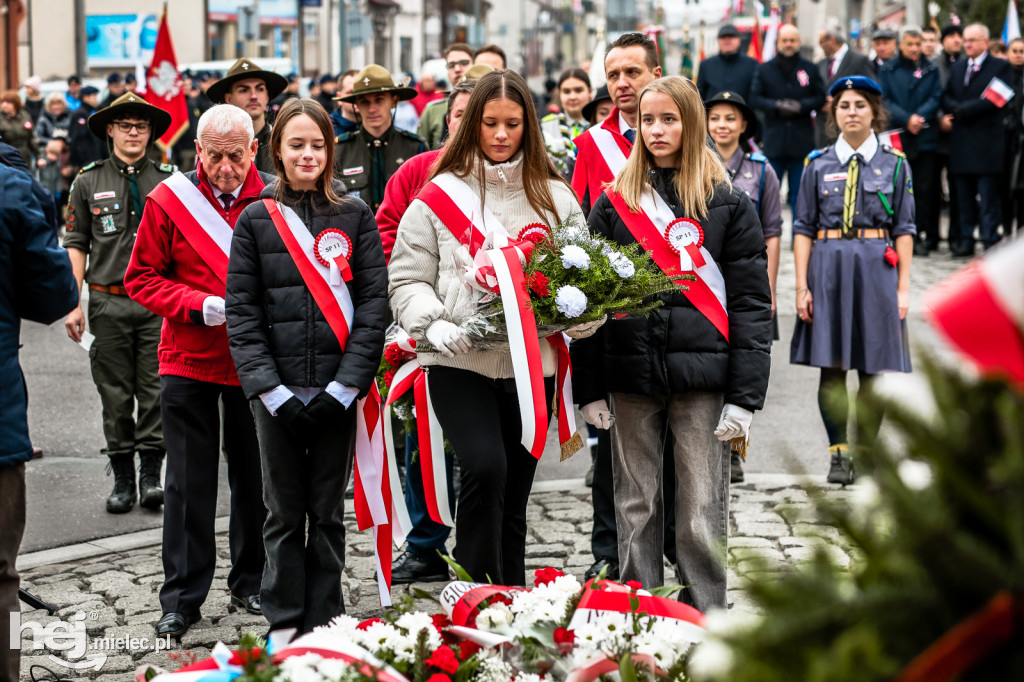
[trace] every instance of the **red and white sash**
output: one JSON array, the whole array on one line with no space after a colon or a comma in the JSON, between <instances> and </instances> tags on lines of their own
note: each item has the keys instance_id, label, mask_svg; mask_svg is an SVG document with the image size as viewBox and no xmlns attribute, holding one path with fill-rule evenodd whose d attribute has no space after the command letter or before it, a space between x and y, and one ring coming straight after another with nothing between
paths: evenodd
<instances>
[{"instance_id":1,"label":"red and white sash","mask_svg":"<svg viewBox=\"0 0 1024 682\"><path fill-rule=\"evenodd\" d=\"M591 131L591 136L594 141L602 162L613 180L625 165L631 151L628 140L621 136L616 136L601 125Z\"/></svg>"},{"instance_id":2,"label":"red and white sash","mask_svg":"<svg viewBox=\"0 0 1024 682\"><path fill-rule=\"evenodd\" d=\"M609 197L618 214L637 242L641 244L661 270L678 285L686 285L689 289L682 292L700 313L705 316L728 342L729 332L725 283L720 270L708 250L701 244L697 249L700 258L691 258L696 268L692 272L696 277L696 281L684 281L679 279L684 273L680 268L680 256L666 240L666 230L676 218L672 210L656 192L649 190L643 195L638 213L632 212L621 195L609 190Z\"/></svg>"},{"instance_id":3,"label":"red and white sash","mask_svg":"<svg viewBox=\"0 0 1024 682\"><path fill-rule=\"evenodd\" d=\"M181 172L177 172L156 187L149 195L167 214L181 233L203 261L222 282L226 283L230 245L233 234L233 229L205 195Z\"/></svg>"},{"instance_id":4,"label":"red and white sash","mask_svg":"<svg viewBox=\"0 0 1024 682\"><path fill-rule=\"evenodd\" d=\"M577 195L582 197L585 191L589 191L591 207L595 204L598 198L604 191L605 184L613 181L624 166L633 146L618 131L620 113L616 109L602 124L591 128L582 135L590 137L594 145L580 145L579 155L582 161L577 167L586 171L584 178L581 172L579 179L574 172L572 186Z\"/></svg>"},{"instance_id":5,"label":"red and white sash","mask_svg":"<svg viewBox=\"0 0 1024 682\"><path fill-rule=\"evenodd\" d=\"M416 197L428 205L458 240L469 247L471 256L476 254L489 234L502 235L507 238L513 237L487 207L482 204L480 196L476 193L462 180L452 173L445 173L431 180Z\"/></svg>"},{"instance_id":6,"label":"red and white sash","mask_svg":"<svg viewBox=\"0 0 1024 682\"><path fill-rule=\"evenodd\" d=\"M317 304L337 338L342 350L344 350L351 328L354 315L354 307L347 285L343 282L334 286L330 282L330 268L320 263L315 254L315 238L293 210L268 198L263 200L275 227Z\"/></svg>"}]
</instances>

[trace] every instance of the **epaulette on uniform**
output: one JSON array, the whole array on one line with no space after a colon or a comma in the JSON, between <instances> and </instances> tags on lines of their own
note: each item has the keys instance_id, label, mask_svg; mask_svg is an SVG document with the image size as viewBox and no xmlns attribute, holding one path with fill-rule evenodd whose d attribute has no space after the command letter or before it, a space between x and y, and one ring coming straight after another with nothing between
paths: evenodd
<instances>
[{"instance_id":1,"label":"epaulette on uniform","mask_svg":"<svg viewBox=\"0 0 1024 682\"><path fill-rule=\"evenodd\" d=\"M826 146L826 147L814 150L805 157L804 164L805 167L813 160L823 155L830 147Z\"/></svg>"},{"instance_id":2,"label":"epaulette on uniform","mask_svg":"<svg viewBox=\"0 0 1024 682\"><path fill-rule=\"evenodd\" d=\"M425 144L424 140L418 135L416 133L400 128L395 127L395 130L400 134L405 137Z\"/></svg>"},{"instance_id":3,"label":"epaulette on uniform","mask_svg":"<svg viewBox=\"0 0 1024 682\"><path fill-rule=\"evenodd\" d=\"M906 159L906 154L902 151L884 143L882 146L883 151L887 152L899 157Z\"/></svg>"},{"instance_id":4,"label":"epaulette on uniform","mask_svg":"<svg viewBox=\"0 0 1024 682\"><path fill-rule=\"evenodd\" d=\"M748 155L750 159L756 162L763 163L767 163L768 161L767 157L763 153L759 152L753 152Z\"/></svg>"},{"instance_id":5,"label":"epaulette on uniform","mask_svg":"<svg viewBox=\"0 0 1024 682\"><path fill-rule=\"evenodd\" d=\"M90 163L80 169L79 174L87 172L100 167L105 163L106 159L101 159Z\"/></svg>"},{"instance_id":6,"label":"epaulette on uniform","mask_svg":"<svg viewBox=\"0 0 1024 682\"><path fill-rule=\"evenodd\" d=\"M160 163L158 166L158 170L162 172L170 174L174 173L177 169L176 165L165 163Z\"/></svg>"}]
</instances>

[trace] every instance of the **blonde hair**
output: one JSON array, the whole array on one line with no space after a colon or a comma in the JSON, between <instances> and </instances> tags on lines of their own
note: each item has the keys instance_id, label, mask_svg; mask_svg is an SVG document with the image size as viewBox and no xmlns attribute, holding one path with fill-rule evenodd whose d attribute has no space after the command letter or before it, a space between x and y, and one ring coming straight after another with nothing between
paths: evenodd
<instances>
[{"instance_id":1,"label":"blonde hair","mask_svg":"<svg viewBox=\"0 0 1024 682\"><path fill-rule=\"evenodd\" d=\"M675 180L676 191L685 215L695 219L704 219L707 214L707 202L712 198L717 187L728 183L727 173L717 154L707 147L706 110L696 85L690 80L675 75L654 80L641 91L639 98L638 125L642 130L643 103L645 95L652 92L662 93L670 97L678 108L682 125L680 165ZM649 189L649 174L655 167L653 157L641 133L634 145L626 164L610 187L623 198L632 211L638 212L643 193Z\"/></svg>"}]
</instances>

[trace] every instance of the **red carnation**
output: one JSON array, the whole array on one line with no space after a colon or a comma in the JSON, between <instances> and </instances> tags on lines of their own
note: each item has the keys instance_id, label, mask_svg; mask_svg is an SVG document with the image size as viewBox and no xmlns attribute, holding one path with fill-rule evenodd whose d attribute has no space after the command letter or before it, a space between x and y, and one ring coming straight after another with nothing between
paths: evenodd
<instances>
[{"instance_id":1,"label":"red carnation","mask_svg":"<svg viewBox=\"0 0 1024 682\"><path fill-rule=\"evenodd\" d=\"M400 367L405 362L407 353L407 352L400 348L397 342L393 342L386 347L384 353L384 358L391 367L396 368Z\"/></svg>"},{"instance_id":2,"label":"red carnation","mask_svg":"<svg viewBox=\"0 0 1024 682\"><path fill-rule=\"evenodd\" d=\"M550 297L549 280L541 271L535 271L528 276L526 281L529 290L541 297Z\"/></svg>"},{"instance_id":3,"label":"red carnation","mask_svg":"<svg viewBox=\"0 0 1024 682\"><path fill-rule=\"evenodd\" d=\"M438 669L450 675L455 673L459 667L459 662L455 654L451 648L447 646L440 646L425 660L425 664Z\"/></svg>"},{"instance_id":4,"label":"red carnation","mask_svg":"<svg viewBox=\"0 0 1024 682\"><path fill-rule=\"evenodd\" d=\"M573 644L575 640L575 634L573 630L570 630L564 627L559 627L554 630L553 637L555 644Z\"/></svg>"},{"instance_id":5,"label":"red carnation","mask_svg":"<svg viewBox=\"0 0 1024 682\"><path fill-rule=\"evenodd\" d=\"M372 625L376 623L384 623L385 621L377 616L373 618L367 619L361 622L357 625L357 629L365 631Z\"/></svg>"},{"instance_id":6,"label":"red carnation","mask_svg":"<svg viewBox=\"0 0 1024 682\"><path fill-rule=\"evenodd\" d=\"M453 624L446 614L433 614L431 617L433 625L438 632L443 634L443 630L451 626Z\"/></svg>"},{"instance_id":7,"label":"red carnation","mask_svg":"<svg viewBox=\"0 0 1024 682\"><path fill-rule=\"evenodd\" d=\"M451 682L451 678L447 675L442 673L436 673L427 678L426 682Z\"/></svg>"},{"instance_id":8,"label":"red carnation","mask_svg":"<svg viewBox=\"0 0 1024 682\"><path fill-rule=\"evenodd\" d=\"M625 585L632 589L630 590L637 591L642 589L642 585L639 581L633 580L625 581Z\"/></svg>"},{"instance_id":9,"label":"red carnation","mask_svg":"<svg viewBox=\"0 0 1024 682\"><path fill-rule=\"evenodd\" d=\"M395 376L394 370L390 369L384 373L384 382L386 387L390 388Z\"/></svg>"},{"instance_id":10,"label":"red carnation","mask_svg":"<svg viewBox=\"0 0 1024 682\"><path fill-rule=\"evenodd\" d=\"M566 575L561 571L551 567L547 567L535 570L535 586L541 586L553 581L557 578Z\"/></svg>"},{"instance_id":11,"label":"red carnation","mask_svg":"<svg viewBox=\"0 0 1024 682\"><path fill-rule=\"evenodd\" d=\"M474 642L467 640L458 641L459 651L460 651L459 655L462 660L466 660L481 650L482 646Z\"/></svg>"}]
</instances>

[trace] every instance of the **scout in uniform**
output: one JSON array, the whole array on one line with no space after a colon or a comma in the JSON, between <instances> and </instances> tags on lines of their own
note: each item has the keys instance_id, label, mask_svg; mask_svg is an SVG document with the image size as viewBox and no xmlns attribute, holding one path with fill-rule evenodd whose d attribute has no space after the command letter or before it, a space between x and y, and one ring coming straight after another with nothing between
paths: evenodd
<instances>
[{"instance_id":1,"label":"scout in uniform","mask_svg":"<svg viewBox=\"0 0 1024 682\"><path fill-rule=\"evenodd\" d=\"M148 146L169 128L171 116L130 91L88 118L89 130L110 147L110 158L90 163L80 171L70 190L64 245L68 250L80 288L83 280L89 284L89 325L95 338L89 350L92 373L102 402L104 438L116 484L105 505L110 513L130 512L136 500L134 452L140 453L139 496L141 506L156 510L163 502L160 474L165 451L160 418L160 384L157 352L162 320L129 298L123 282L147 194L176 170L170 164L155 164L146 157ZM86 325L81 305L68 316L65 325L70 339L79 343Z\"/></svg>"},{"instance_id":2,"label":"scout in uniform","mask_svg":"<svg viewBox=\"0 0 1024 682\"><path fill-rule=\"evenodd\" d=\"M791 347L791 363L821 367L818 401L830 445L829 482L847 484L856 476L847 434L846 372L857 369L862 389L869 390L876 373L911 371L906 320L909 303L909 278L916 228L911 172L903 152L879 143L875 133L885 125L880 87L872 80L861 75L843 78L831 86L829 111L842 133L834 145L813 152L807 157L794 220L797 320ZM858 429L858 442L871 444L881 420Z\"/></svg>"},{"instance_id":3,"label":"scout in uniform","mask_svg":"<svg viewBox=\"0 0 1024 682\"><path fill-rule=\"evenodd\" d=\"M390 73L380 65L369 65L357 74L352 94L339 99L355 106L361 124L357 130L339 135L335 140L335 177L344 183L349 194L362 199L375 213L382 201L387 182L405 160L426 150L426 143L415 134L396 128L393 124L393 111L398 102L414 98L417 92L414 88L396 85Z\"/></svg>"},{"instance_id":4,"label":"scout in uniform","mask_svg":"<svg viewBox=\"0 0 1024 682\"><path fill-rule=\"evenodd\" d=\"M709 133L725 165L732 184L748 195L754 203L760 220L767 247L769 280L773 304L773 339L779 339L777 320L774 313L775 290L779 264L781 227L782 223L780 189L777 176L764 155L759 152L750 152L749 140L756 138L759 123L753 111L739 94L733 91L723 91L705 101ZM731 454L731 483L738 483L744 480L741 454L733 450Z\"/></svg>"},{"instance_id":5,"label":"scout in uniform","mask_svg":"<svg viewBox=\"0 0 1024 682\"><path fill-rule=\"evenodd\" d=\"M255 134L258 145L255 164L260 172L275 174L275 169L271 153L270 144L272 125L267 121L266 114L270 100L276 97L288 87L288 80L283 76L274 72L264 70L250 60L241 57L228 71L226 76L212 84L207 90L206 95L214 104L225 103L232 104L245 110L252 117Z\"/></svg>"}]
</instances>

